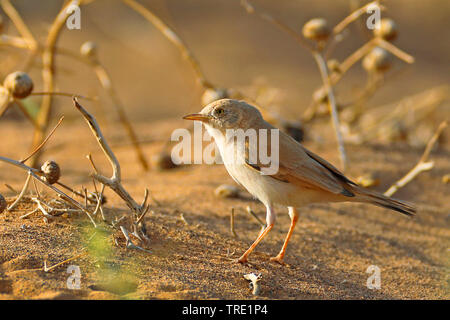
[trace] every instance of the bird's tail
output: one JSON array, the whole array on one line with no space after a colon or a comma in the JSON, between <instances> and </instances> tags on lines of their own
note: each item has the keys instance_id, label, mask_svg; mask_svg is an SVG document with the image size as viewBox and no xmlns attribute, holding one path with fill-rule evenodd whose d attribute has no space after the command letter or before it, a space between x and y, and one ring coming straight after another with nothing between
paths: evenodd
<instances>
[{"instance_id":1,"label":"bird's tail","mask_svg":"<svg viewBox=\"0 0 450 320\"><path fill-rule=\"evenodd\" d=\"M354 187L353 190L356 195L355 200L359 202L366 202L389 209L394 210L409 216L413 216L416 212L416 208L412 204L385 196L382 194L360 187Z\"/></svg>"}]
</instances>

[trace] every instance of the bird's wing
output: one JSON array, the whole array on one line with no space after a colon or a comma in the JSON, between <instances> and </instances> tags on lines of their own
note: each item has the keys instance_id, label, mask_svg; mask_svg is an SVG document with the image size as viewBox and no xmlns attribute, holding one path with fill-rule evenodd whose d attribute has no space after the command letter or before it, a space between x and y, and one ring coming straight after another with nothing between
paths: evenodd
<instances>
[{"instance_id":1,"label":"bird's wing","mask_svg":"<svg viewBox=\"0 0 450 320\"><path fill-rule=\"evenodd\" d=\"M299 143L287 135L280 131L279 134L279 170L274 174L268 175L272 178L284 182L289 182L304 188L315 189L319 189L336 194L340 194L351 197L354 196L349 185L356 185L348 179L337 169L325 160L305 148ZM246 143L246 165L251 168L262 172L264 167L268 167L268 165L264 165L259 162L252 164L247 161L248 157L248 148ZM268 138L267 145L268 150L270 150L270 138Z\"/></svg>"}]
</instances>

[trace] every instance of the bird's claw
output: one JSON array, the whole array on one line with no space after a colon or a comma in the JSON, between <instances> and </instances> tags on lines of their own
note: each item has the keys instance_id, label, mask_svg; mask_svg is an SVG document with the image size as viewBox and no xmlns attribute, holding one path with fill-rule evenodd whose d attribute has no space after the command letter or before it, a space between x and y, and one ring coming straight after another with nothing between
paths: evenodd
<instances>
[{"instance_id":1,"label":"bird's claw","mask_svg":"<svg viewBox=\"0 0 450 320\"><path fill-rule=\"evenodd\" d=\"M271 257L270 260L271 262L275 262L281 264L281 265L285 265L284 260L283 262L283 257L277 256L273 257Z\"/></svg>"}]
</instances>

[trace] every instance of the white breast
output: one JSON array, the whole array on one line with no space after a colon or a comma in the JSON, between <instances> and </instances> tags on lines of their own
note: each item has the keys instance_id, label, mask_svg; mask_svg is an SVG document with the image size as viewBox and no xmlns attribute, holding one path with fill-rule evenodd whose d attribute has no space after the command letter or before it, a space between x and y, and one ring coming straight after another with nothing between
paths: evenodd
<instances>
[{"instance_id":1,"label":"white breast","mask_svg":"<svg viewBox=\"0 0 450 320\"><path fill-rule=\"evenodd\" d=\"M223 135L219 134L214 130L210 130L208 125L206 126L210 134L214 139L217 145L226 168L231 177L239 184L246 188L248 192L260 200L263 204L268 205L279 204L289 206L300 207L310 203L320 201L321 194L313 190L300 188L298 186L275 179L271 176L263 175L258 171L243 163L245 154L243 150L235 152L233 143L227 143Z\"/></svg>"}]
</instances>

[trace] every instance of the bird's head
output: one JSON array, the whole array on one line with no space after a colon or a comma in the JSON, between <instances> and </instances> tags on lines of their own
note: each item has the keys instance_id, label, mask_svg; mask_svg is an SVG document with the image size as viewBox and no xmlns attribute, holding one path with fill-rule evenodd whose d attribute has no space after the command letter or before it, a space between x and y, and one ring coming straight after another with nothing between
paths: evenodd
<instances>
[{"instance_id":1,"label":"bird's head","mask_svg":"<svg viewBox=\"0 0 450 320\"><path fill-rule=\"evenodd\" d=\"M246 103L247 102L231 99L222 99L213 102L204 107L199 113L187 115L182 119L202 121L205 124L222 131L228 129L241 129L245 130L252 127L254 123L262 121L262 116L258 109Z\"/></svg>"}]
</instances>

